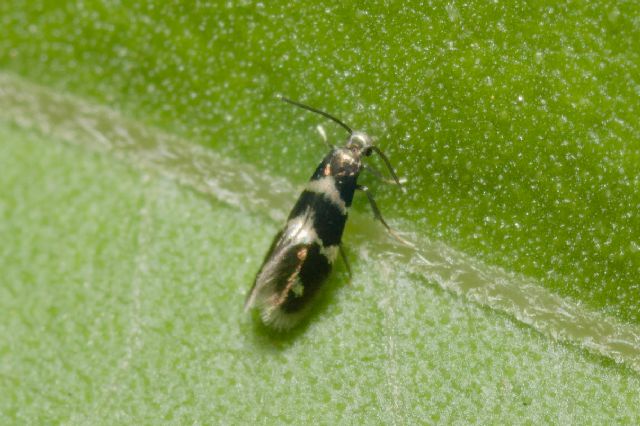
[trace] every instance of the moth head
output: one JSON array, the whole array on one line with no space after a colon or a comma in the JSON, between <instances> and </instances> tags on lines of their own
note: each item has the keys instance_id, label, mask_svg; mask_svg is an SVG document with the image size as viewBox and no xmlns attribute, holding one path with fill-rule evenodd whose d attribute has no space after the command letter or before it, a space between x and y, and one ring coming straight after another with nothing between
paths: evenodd
<instances>
[{"instance_id":1,"label":"moth head","mask_svg":"<svg viewBox=\"0 0 640 426\"><path fill-rule=\"evenodd\" d=\"M346 147L350 150L355 154L367 156L371 155L373 151L373 141L371 137L367 134L362 132L355 131L350 134Z\"/></svg>"},{"instance_id":2,"label":"moth head","mask_svg":"<svg viewBox=\"0 0 640 426\"><path fill-rule=\"evenodd\" d=\"M346 147L356 159L363 156L368 157L374 152L379 155L387 167L396 185L402 185L391 165L387 157L375 144L376 140L365 133L355 131L350 134Z\"/></svg>"},{"instance_id":3,"label":"moth head","mask_svg":"<svg viewBox=\"0 0 640 426\"><path fill-rule=\"evenodd\" d=\"M314 113L319 114L333 121L343 127L349 134L349 138L346 145L346 149L350 151L355 159L358 159L363 156L369 157L375 151L382 159L388 168L396 184L400 185L400 181L394 171L386 155L378 148L374 144L374 139L365 133L351 130L352 128L337 118L326 112L290 99L281 96L281 100Z\"/></svg>"}]
</instances>

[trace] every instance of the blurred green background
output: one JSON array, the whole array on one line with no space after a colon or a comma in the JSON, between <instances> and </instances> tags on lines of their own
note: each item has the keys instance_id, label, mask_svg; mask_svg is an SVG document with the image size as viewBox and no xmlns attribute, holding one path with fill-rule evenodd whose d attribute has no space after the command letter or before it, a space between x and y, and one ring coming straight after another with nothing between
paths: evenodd
<instances>
[{"instance_id":1,"label":"blurred green background","mask_svg":"<svg viewBox=\"0 0 640 426\"><path fill-rule=\"evenodd\" d=\"M538 278L542 285L638 323L640 243L638 172L640 161L638 114L640 87L640 6L635 2L530 2L518 5L485 2L447 3L304 3L196 2L138 2L130 7L116 2L36 2L2 2L0 67L30 79L110 105L143 121L183 135L197 142L297 181L306 179L321 154L316 135L308 129L319 120L276 102L274 94L285 94L329 111L381 138L380 144L408 180L409 197L387 208L388 216L405 218L421 233L442 239L492 263Z\"/></svg>"},{"instance_id":2,"label":"blurred green background","mask_svg":"<svg viewBox=\"0 0 640 426\"><path fill-rule=\"evenodd\" d=\"M297 183L307 179L324 151L313 128L322 120L276 101L278 93L305 101L379 137L379 144L407 182L408 195L400 199L394 190L380 187L376 195L385 215L419 238L435 239L507 271L526 275L551 291L632 326L638 325L640 248L639 191L640 137L640 5L636 2L530 2L519 4L488 2L212 2L23 2L5 1L0 6L0 69L54 90L120 111L129 118L204 146L234 160ZM112 316L121 323L112 345L127 349L127 320L135 301L117 270L146 248L154 253L171 240L182 251L164 262L177 284L204 287L203 277L176 268L173 262L225 250L208 267L218 271L223 264L238 269L225 285L248 286L276 225L258 214L244 212L234 237L218 241L211 234L199 253L183 235L180 203L216 212L216 219L230 227L236 214L228 206L181 200L190 193L161 180L135 188L143 179L135 169L115 173L119 163L7 125L3 129L2 178L3 248L5 312L27 318L44 307L23 284L32 282L42 293L62 296L87 285L91 303L103 303L109 313L85 312L86 318ZM398 377L434 377L433 388L471 392L468 409L435 417L462 400L457 396L413 400L411 386L401 378L381 422L403 422L403 408L430 413L415 419L508 419L563 420L543 413L562 412L558 396L575 399L572 413L610 418L605 406L633 419L638 398L625 392L637 385L635 374L554 342L504 318L429 287L418 286L455 311L487 322L454 335L460 345L447 367L429 364L420 352L406 356L408 369ZM118 401L117 380L95 368L110 361L98 356L94 362L89 362L79 380L33 377L25 389L37 389L43 380L75 384L80 395L58 396L53 415L34 419L82 421L88 419L61 416L65 406L100 401L90 391L94 376L104 377L108 405L93 407L104 416L129 404L126 397ZM378 331L406 338L398 348L414 353L416 325L398 326L400 319L430 311L423 293L412 308L392 301L394 324L392 328L365 326L322 355L327 365L347 355L334 353L350 338L357 358L368 345L356 336L375 342ZM44 316L41 323L2 321L6 345L1 351L7 369L23 367L26 354L39 347L23 337L39 333L59 342L39 326L60 315L60 306ZM547 380L573 380L586 391L571 396L568 388L543 398L548 383L536 382L521 399L505 397L525 381L558 364L559 351L569 358L567 370ZM138 227L154 235L145 220L149 199L163 207L171 231L157 240L139 241ZM64 228L111 211L104 224L81 232L73 252L58 251ZM485 369L476 370L477 388L461 385L467 373L457 369L466 363L481 365L486 356L492 371L504 367L510 380L494 379ZM314 366L304 342L325 343L312 326L291 343ZM243 379L224 376L221 395L239 391L228 407L239 407ZM168 420L204 419L208 405L192 394L193 417L176 415ZM151 333L152 347L176 332L175 318ZM18 420L23 396L19 391L7 405L8 420ZM244 288L224 297L215 292L209 297L235 308ZM310 372L284 354L283 365L293 368L292 382ZM145 373L126 375L143 394L150 392ZM260 365L220 367L221 371L259 374ZM347 310L350 287L327 297ZM54 213L87 199L62 215L34 213L34 206L48 205ZM174 377L163 389L186 391L185 381ZM350 411L334 400L320 405L347 416ZM125 410L121 420L143 419L152 414ZM161 299L177 297L173 287L151 292ZM475 353L473 340L483 336L493 343ZM103 339L111 333L96 326L83 332ZM484 391L493 398L486 411L478 411ZM346 135L327 124L331 140L341 141ZM227 232L204 215L200 226ZM329 377L360 377L353 368ZM389 287L383 278L359 278L377 285ZM81 275L73 285L64 265ZM123 241L111 237L131 221L132 230L122 229ZM210 311L203 317L209 326L219 318ZM216 348L236 338L222 333ZM106 279L98 294L89 282ZM72 299L61 306L75 311L78 301ZM21 377L4 370L7 384ZM359 200L354 209L367 212L366 202ZM499 350L519 356L500 360ZM618 402L601 398L615 390ZM500 343L505 328L517 330ZM263 376L264 389L278 386ZM181 201L166 201L166 189ZM312 397L314 386L297 390ZM261 416L245 407L248 418L255 419ZM147 366L163 365L154 355ZM443 331L434 341L453 338ZM379 304L380 294L364 300ZM178 290L187 298L193 287ZM148 337L143 316L139 328ZM163 280L154 269L151 280ZM116 313L121 302L128 313ZM91 271L77 270L92 263Z\"/></svg>"}]
</instances>

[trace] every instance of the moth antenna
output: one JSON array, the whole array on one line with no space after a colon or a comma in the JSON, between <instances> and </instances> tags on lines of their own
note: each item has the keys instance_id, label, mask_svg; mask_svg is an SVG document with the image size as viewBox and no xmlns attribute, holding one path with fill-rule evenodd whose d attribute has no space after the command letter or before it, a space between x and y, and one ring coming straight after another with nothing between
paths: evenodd
<instances>
[{"instance_id":1,"label":"moth antenna","mask_svg":"<svg viewBox=\"0 0 640 426\"><path fill-rule=\"evenodd\" d=\"M290 99L283 96L279 97L283 101L301 108L321 115L333 121L343 127L351 135L353 132L351 128L343 122L337 118L326 112L296 101Z\"/></svg>"},{"instance_id":2,"label":"moth antenna","mask_svg":"<svg viewBox=\"0 0 640 426\"><path fill-rule=\"evenodd\" d=\"M400 181L392 167L390 162L386 155L376 146L375 145L371 145L371 149L377 153L383 160L397 185L400 186L404 191L404 187L402 186Z\"/></svg>"}]
</instances>

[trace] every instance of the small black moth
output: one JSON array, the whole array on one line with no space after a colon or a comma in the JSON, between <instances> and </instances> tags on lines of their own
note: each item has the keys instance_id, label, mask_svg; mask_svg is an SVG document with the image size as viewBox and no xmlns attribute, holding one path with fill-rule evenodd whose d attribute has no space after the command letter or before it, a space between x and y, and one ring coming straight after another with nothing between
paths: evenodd
<instances>
[{"instance_id":1,"label":"small black moth","mask_svg":"<svg viewBox=\"0 0 640 426\"><path fill-rule=\"evenodd\" d=\"M382 217L373 197L367 187L358 185L357 180L363 168L369 170L378 177L383 177L375 168L363 164L362 159L376 152L386 164L393 178L390 182L401 185L388 159L372 142L372 138L366 133L355 131L334 116L312 107L283 97L282 100L330 119L343 127L350 134L346 144L340 148L333 146L317 168L289 215L285 226L275 237L245 301L245 311L255 307L260 309L262 321L267 325L279 330L292 328L304 315L311 301L330 273L333 264L340 252L350 273L346 257L341 248L341 239L355 191L360 190L366 194L375 216L396 238L403 240L394 234Z\"/></svg>"}]
</instances>

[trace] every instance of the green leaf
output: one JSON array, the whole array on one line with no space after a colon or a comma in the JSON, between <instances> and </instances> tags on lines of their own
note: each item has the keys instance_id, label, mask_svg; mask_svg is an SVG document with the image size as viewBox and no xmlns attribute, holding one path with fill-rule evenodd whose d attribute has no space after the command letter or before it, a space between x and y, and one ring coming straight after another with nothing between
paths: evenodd
<instances>
[{"instance_id":1,"label":"green leaf","mask_svg":"<svg viewBox=\"0 0 640 426\"><path fill-rule=\"evenodd\" d=\"M311 3L297 10L288 3L191 5L146 2L129 7L88 2L76 5L0 4L0 107L0 263L3 267L0 296L0 419L5 423L144 423L363 422L394 423L439 422L520 423L633 421L637 417L640 356L637 279L639 226L637 84L639 41L636 4L435 4L430 7ZM351 281L340 265L308 320L292 334L276 335L242 312L242 302L270 240L323 150L312 128L323 120L275 101L276 92L304 100L380 137L380 145L409 182L407 198L371 180L386 218L416 243L416 251L393 244L369 215L364 201L358 199L345 238L354 269ZM331 141L345 136L327 125Z\"/></svg>"}]
</instances>

